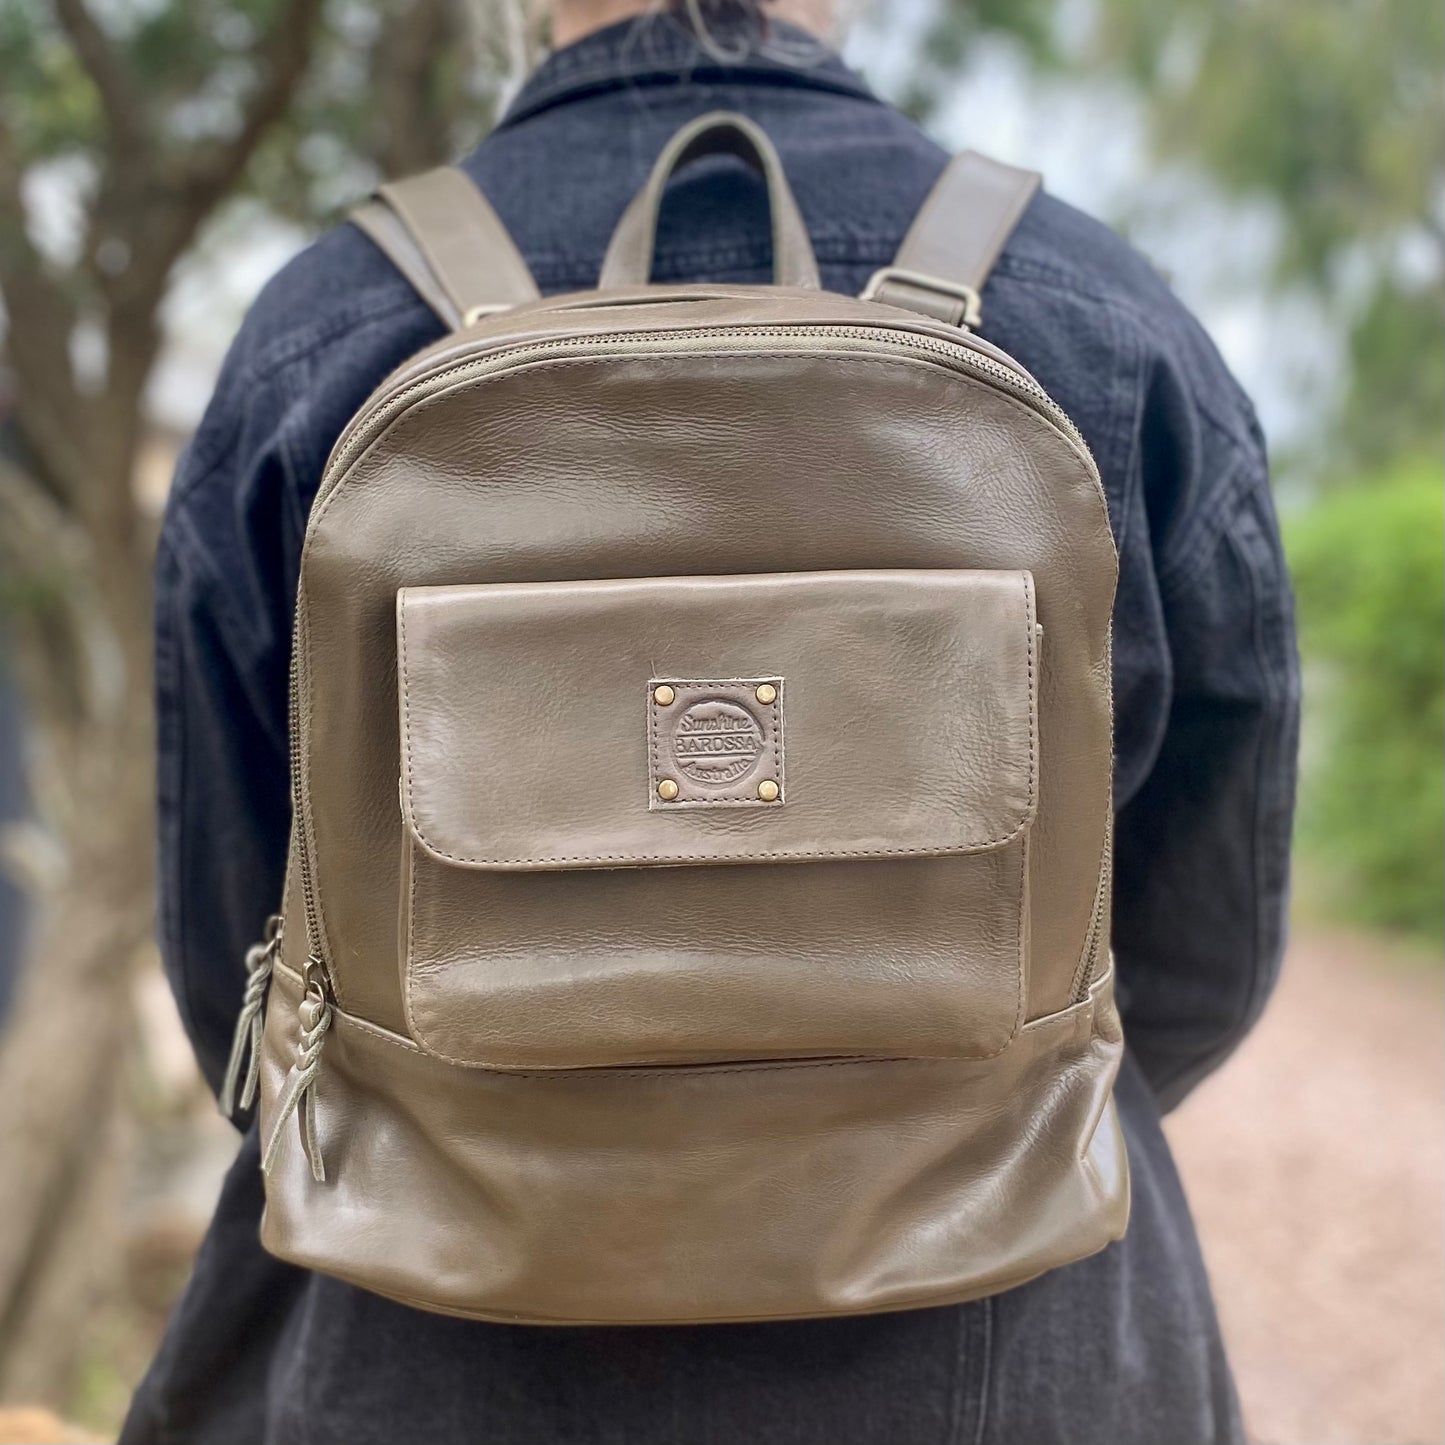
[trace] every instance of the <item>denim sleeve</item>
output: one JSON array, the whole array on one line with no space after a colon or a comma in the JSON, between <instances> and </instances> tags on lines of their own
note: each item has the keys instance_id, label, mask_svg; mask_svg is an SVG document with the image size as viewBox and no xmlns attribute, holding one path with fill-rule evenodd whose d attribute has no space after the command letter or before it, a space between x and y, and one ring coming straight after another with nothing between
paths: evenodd
<instances>
[{"instance_id":1,"label":"denim sleeve","mask_svg":"<svg viewBox=\"0 0 1445 1445\"><path fill-rule=\"evenodd\" d=\"M178 470L163 522L156 566L156 696L158 716L159 938L167 975L203 1071L214 1089L219 1085L245 983L244 955L281 901L291 813L289 797L288 682L294 602L307 514L332 444L369 393L392 368L440 333L437 320L359 231L341 225L290 262L262 289L233 344L200 427Z\"/></svg>"},{"instance_id":2,"label":"denim sleeve","mask_svg":"<svg viewBox=\"0 0 1445 1445\"><path fill-rule=\"evenodd\" d=\"M1250 413L1241 427L1226 429L1197 409L1185 420L1174 405L1145 418L1140 460L1151 505L1158 591L1168 643L1170 694L1166 726L1150 772L1117 817L1113 938L1128 1040L1163 1108L1171 1108L1231 1053L1258 1017L1277 979L1284 946L1298 731L1299 685L1291 595L1269 489L1263 447Z\"/></svg>"},{"instance_id":3,"label":"denim sleeve","mask_svg":"<svg viewBox=\"0 0 1445 1445\"><path fill-rule=\"evenodd\" d=\"M245 980L244 955L280 902L290 816L286 730L287 592L255 537L277 534L274 450L263 436L269 419L223 384L191 453L182 462L162 531L155 570L159 936L164 968L204 1075L213 1089L218 1089ZM202 448L218 435L222 441L207 463Z\"/></svg>"}]
</instances>

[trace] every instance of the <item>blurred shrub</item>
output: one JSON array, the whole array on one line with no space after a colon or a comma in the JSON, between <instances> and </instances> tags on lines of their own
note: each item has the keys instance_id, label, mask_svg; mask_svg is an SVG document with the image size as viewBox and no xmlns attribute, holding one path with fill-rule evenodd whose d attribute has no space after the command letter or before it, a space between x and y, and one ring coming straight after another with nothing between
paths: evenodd
<instances>
[{"instance_id":1,"label":"blurred shrub","mask_svg":"<svg viewBox=\"0 0 1445 1445\"><path fill-rule=\"evenodd\" d=\"M1323 497L1287 529L1287 543L1296 583L1310 706L1301 817L1302 842L1329 869L1335 906L1360 921L1440 935L1445 925L1445 753L1445 496L1438 464L1423 459Z\"/></svg>"}]
</instances>

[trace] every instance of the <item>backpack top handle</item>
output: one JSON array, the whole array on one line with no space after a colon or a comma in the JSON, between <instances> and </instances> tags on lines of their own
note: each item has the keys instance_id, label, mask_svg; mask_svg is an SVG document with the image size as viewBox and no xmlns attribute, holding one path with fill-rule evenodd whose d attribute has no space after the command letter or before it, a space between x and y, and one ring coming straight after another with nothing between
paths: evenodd
<instances>
[{"instance_id":1,"label":"backpack top handle","mask_svg":"<svg viewBox=\"0 0 1445 1445\"><path fill-rule=\"evenodd\" d=\"M707 114L682 127L662 150L644 187L628 206L616 228L602 264L599 290L648 285L652 268L658 218L664 190L675 172L696 159L727 154L743 160L759 172L767 183L772 229L774 284L819 289L820 281L811 241L776 150L766 133L752 121L737 113L720 111Z\"/></svg>"}]
</instances>

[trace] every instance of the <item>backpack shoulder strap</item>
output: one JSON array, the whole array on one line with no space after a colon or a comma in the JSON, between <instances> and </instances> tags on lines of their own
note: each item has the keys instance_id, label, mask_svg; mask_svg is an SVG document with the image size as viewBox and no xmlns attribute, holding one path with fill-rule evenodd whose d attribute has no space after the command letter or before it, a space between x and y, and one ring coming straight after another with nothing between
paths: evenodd
<instances>
[{"instance_id":1,"label":"backpack shoulder strap","mask_svg":"<svg viewBox=\"0 0 1445 1445\"><path fill-rule=\"evenodd\" d=\"M475 184L458 168L444 167L381 186L373 199L353 212L350 219L378 246L449 328L456 329L491 313L538 298L540 294L526 264L499 217Z\"/></svg>"},{"instance_id":2,"label":"backpack shoulder strap","mask_svg":"<svg viewBox=\"0 0 1445 1445\"><path fill-rule=\"evenodd\" d=\"M905 308L954 325L977 326L981 319L980 293L1004 246L1041 182L1040 174L998 162L973 151L964 151L949 163L923 203L892 264L877 271L866 286L862 297Z\"/></svg>"}]
</instances>

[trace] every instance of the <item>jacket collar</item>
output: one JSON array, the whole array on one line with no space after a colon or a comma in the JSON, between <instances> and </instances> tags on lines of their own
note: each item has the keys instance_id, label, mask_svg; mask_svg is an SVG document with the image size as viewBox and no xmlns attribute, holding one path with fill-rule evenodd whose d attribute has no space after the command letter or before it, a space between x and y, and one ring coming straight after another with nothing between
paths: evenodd
<instances>
[{"instance_id":1,"label":"jacket collar","mask_svg":"<svg viewBox=\"0 0 1445 1445\"><path fill-rule=\"evenodd\" d=\"M717 84L761 83L811 88L876 100L866 83L826 44L794 26L774 22L761 42L739 43L738 52L722 59L706 50L683 22L667 13L643 16L599 30L548 56L532 74L506 110L499 124L508 126L548 108L586 94L632 86L673 86L690 83Z\"/></svg>"}]
</instances>

